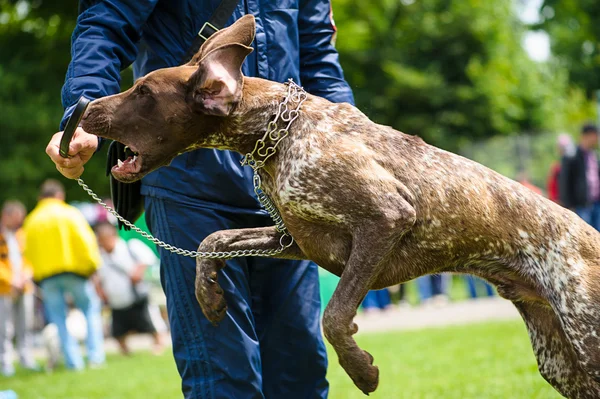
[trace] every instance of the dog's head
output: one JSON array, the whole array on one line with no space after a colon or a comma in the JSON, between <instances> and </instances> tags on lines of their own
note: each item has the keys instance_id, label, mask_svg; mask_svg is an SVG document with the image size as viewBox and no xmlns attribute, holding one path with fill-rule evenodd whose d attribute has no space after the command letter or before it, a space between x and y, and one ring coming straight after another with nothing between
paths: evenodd
<instances>
[{"instance_id":1,"label":"dog's head","mask_svg":"<svg viewBox=\"0 0 600 399\"><path fill-rule=\"evenodd\" d=\"M241 100L243 81L241 66L247 56L252 50L251 46L255 31L254 17L248 14L228 28L217 32L207 40L190 62L182 66L157 70L136 81L133 87L122 93L92 101L83 119L82 126L85 131L108 139L119 141L129 147L129 159L111 169L113 176L120 181L131 182L141 179L144 175L161 166L169 164L175 156L199 145L218 141L219 129Z\"/></svg>"}]
</instances>

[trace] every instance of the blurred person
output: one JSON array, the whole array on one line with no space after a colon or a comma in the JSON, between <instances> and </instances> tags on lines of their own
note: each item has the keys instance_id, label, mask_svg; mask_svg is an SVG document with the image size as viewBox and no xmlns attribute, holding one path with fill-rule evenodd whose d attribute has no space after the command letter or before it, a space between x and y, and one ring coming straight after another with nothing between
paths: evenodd
<instances>
[{"instance_id":1,"label":"blurred person","mask_svg":"<svg viewBox=\"0 0 600 399\"><path fill-rule=\"evenodd\" d=\"M24 239L21 227L26 214L26 210L23 204L17 201L8 201L3 204L0 216L0 368L0 373L5 376L12 376L15 372L12 359L13 351L12 341L14 336L21 365L24 369L39 370L33 357L32 350L32 337L34 302L32 276L32 270L27 260L23 255Z\"/></svg>"},{"instance_id":2,"label":"blurred person","mask_svg":"<svg viewBox=\"0 0 600 399\"><path fill-rule=\"evenodd\" d=\"M434 274L422 276L416 279L417 287L421 304L426 305L432 304L437 305L443 305L447 303L449 299L449 295L448 294L451 275L446 273L441 273L437 274Z\"/></svg>"},{"instance_id":3,"label":"blurred person","mask_svg":"<svg viewBox=\"0 0 600 399\"><path fill-rule=\"evenodd\" d=\"M598 145L598 131L596 125L586 124L581 129L580 141L574 154L563 156L561 164L561 172L559 176L559 194L562 205L572 210L595 229L600 230L600 170L595 150Z\"/></svg>"},{"instance_id":4,"label":"blurred person","mask_svg":"<svg viewBox=\"0 0 600 399\"><path fill-rule=\"evenodd\" d=\"M407 290L407 283L403 283L398 285L398 307L410 307L410 304L408 299Z\"/></svg>"},{"instance_id":5,"label":"blurred person","mask_svg":"<svg viewBox=\"0 0 600 399\"><path fill-rule=\"evenodd\" d=\"M524 171L520 171L517 176L517 182L518 182L532 191L539 195L543 195L543 193L542 189L541 189L530 182L528 174Z\"/></svg>"},{"instance_id":6,"label":"blurred person","mask_svg":"<svg viewBox=\"0 0 600 399\"><path fill-rule=\"evenodd\" d=\"M41 346L45 351L46 358L45 369L48 372L52 372L57 366L62 356L61 345L61 341L57 325L51 323L47 323L41 332ZM69 306L67 313L66 322L68 333L74 338L78 345L84 343L87 336L87 328L85 316L80 310Z\"/></svg>"},{"instance_id":7,"label":"blurred person","mask_svg":"<svg viewBox=\"0 0 600 399\"><path fill-rule=\"evenodd\" d=\"M480 297L479 291L484 290L485 296L490 297L495 295L493 287L486 281L480 278L476 277L472 275L466 275L464 277L467 284L468 293L470 298L473 299ZM480 288L478 291L478 286Z\"/></svg>"},{"instance_id":8,"label":"blurred person","mask_svg":"<svg viewBox=\"0 0 600 399\"><path fill-rule=\"evenodd\" d=\"M103 222L94 227L99 245L102 259L102 266L99 271L97 289L101 297L111 307L112 319L111 329L113 337L118 341L122 355L130 355L130 350L126 341L127 335L132 332L147 333L152 335L154 342L154 353L162 353L164 347L161 336L153 324L149 308L149 286L143 282L143 278L147 267L157 263L158 259L149 247L139 240L133 239L126 241L119 237L115 226L107 222Z\"/></svg>"},{"instance_id":9,"label":"blurred person","mask_svg":"<svg viewBox=\"0 0 600 399\"><path fill-rule=\"evenodd\" d=\"M389 290L386 288L379 290L370 290L365 297L362 303L363 310L368 313L379 310L384 310L390 307L391 303L391 298Z\"/></svg>"},{"instance_id":10,"label":"blurred person","mask_svg":"<svg viewBox=\"0 0 600 399\"><path fill-rule=\"evenodd\" d=\"M559 176L561 168L561 161L563 157L575 155L575 146L571 137L567 134L559 134L557 141L557 147L559 155L559 160L554 162L551 166L547 182L547 188L548 198L553 201L560 204L559 185Z\"/></svg>"},{"instance_id":11,"label":"blurred person","mask_svg":"<svg viewBox=\"0 0 600 399\"><path fill-rule=\"evenodd\" d=\"M66 321L68 309L66 295L70 296L75 307L84 313L87 324L87 335L86 340L88 365L93 368L101 366L105 361L101 312L101 303L91 279L101 263L100 254L94 233L80 211L64 202L65 198L64 188L60 182L50 179L42 183L38 204L25 220L24 227L26 243L25 255L33 265L33 278L41 287L47 319L57 326L66 367L70 369L83 369L84 363L77 341L69 332Z\"/></svg>"},{"instance_id":12,"label":"blurred person","mask_svg":"<svg viewBox=\"0 0 600 399\"><path fill-rule=\"evenodd\" d=\"M400 308L406 307L410 307L410 303L408 302L407 291L406 287L408 283L403 283L393 286L387 288L390 295L390 299L392 304Z\"/></svg>"}]
</instances>

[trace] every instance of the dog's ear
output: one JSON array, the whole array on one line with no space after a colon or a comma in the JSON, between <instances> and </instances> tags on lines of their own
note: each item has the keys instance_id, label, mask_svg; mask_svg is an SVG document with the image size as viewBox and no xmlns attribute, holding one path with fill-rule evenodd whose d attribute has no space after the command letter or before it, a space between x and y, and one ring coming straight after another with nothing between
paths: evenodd
<instances>
[{"instance_id":1,"label":"dog's ear","mask_svg":"<svg viewBox=\"0 0 600 399\"><path fill-rule=\"evenodd\" d=\"M243 76L241 70L242 65L245 59L253 50L252 48L238 43L233 43L214 49L201 60L196 71L189 79L187 100L194 111L212 115L224 116L228 115L236 104L240 101L242 96Z\"/></svg>"},{"instance_id":2,"label":"dog's ear","mask_svg":"<svg viewBox=\"0 0 600 399\"><path fill-rule=\"evenodd\" d=\"M254 15L248 14L237 20L234 24L215 33L206 41L188 63L187 66L195 66L208 54L212 51L227 44L237 43L249 47L254 39L256 26Z\"/></svg>"}]
</instances>

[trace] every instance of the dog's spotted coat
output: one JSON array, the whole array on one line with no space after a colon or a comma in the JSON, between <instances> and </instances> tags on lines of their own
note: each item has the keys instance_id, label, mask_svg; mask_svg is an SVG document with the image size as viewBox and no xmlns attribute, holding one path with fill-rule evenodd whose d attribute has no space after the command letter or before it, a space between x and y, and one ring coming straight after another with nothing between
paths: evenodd
<instances>
[{"instance_id":1,"label":"dog's spotted coat","mask_svg":"<svg viewBox=\"0 0 600 399\"><path fill-rule=\"evenodd\" d=\"M350 104L335 104L310 95L280 148L260 172L265 191L273 198L296 242L279 257L311 260L342 278L323 316L324 333L337 352L340 363L363 393L373 392L378 385L378 370L371 356L357 346L352 336L358 329L352 320L367 291L394 285L433 272L459 272L475 274L495 284L500 294L514 303L525 320L541 374L562 394L571 398L600 398L600 235L573 213L541 197L521 185L467 159L427 145L423 140L374 123ZM189 65L152 72L127 92L93 102L82 125L86 131L123 142L138 151L142 164L134 172L112 171L120 180L133 181L170 160L179 153L201 147L235 150L243 154L251 151L287 93L285 85L254 78L242 78L240 68L254 34L253 17L245 17L209 40ZM215 232L200 245L200 251L279 248L279 233L272 227ZM221 260L198 259L196 285L197 297L205 315L216 324L224 315L226 308L217 273L226 264ZM142 84L153 93L151 103L137 92Z\"/></svg>"}]
</instances>

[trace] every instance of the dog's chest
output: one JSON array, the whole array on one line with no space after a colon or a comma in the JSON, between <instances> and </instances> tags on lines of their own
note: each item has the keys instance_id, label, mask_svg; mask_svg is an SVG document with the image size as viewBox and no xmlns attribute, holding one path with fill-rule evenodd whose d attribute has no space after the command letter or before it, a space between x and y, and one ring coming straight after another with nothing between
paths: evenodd
<instances>
[{"instance_id":1,"label":"dog's chest","mask_svg":"<svg viewBox=\"0 0 600 399\"><path fill-rule=\"evenodd\" d=\"M316 145L310 152L287 151L277 168L278 172L274 180L270 176L265 178L265 189L273 198L281 213L300 218L308 222L315 222L333 224L343 223L346 219L346 215L341 211L338 203L340 202L337 192L344 183L337 181L335 174L321 164L323 153ZM333 186L337 186L335 191Z\"/></svg>"}]
</instances>

